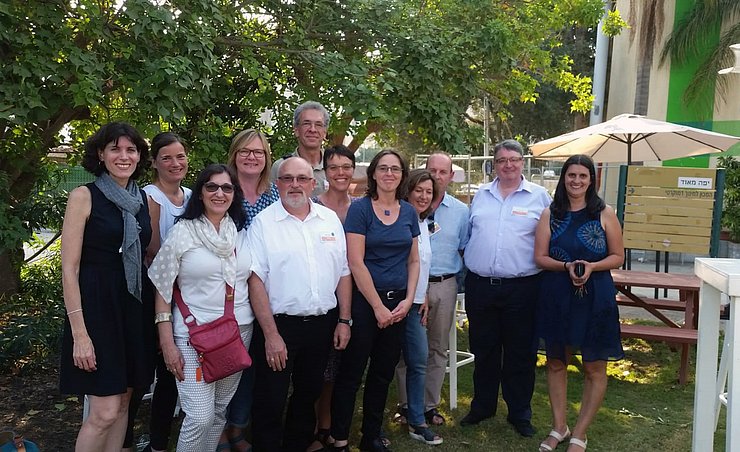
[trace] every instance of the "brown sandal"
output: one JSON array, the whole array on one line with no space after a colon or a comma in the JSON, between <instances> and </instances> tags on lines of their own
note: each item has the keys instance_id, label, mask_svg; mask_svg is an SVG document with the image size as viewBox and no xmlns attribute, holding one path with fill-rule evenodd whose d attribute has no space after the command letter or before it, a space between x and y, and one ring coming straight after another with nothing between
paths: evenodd
<instances>
[{"instance_id":1,"label":"brown sandal","mask_svg":"<svg viewBox=\"0 0 740 452\"><path fill-rule=\"evenodd\" d=\"M442 416L436 408L432 408L424 413L425 418L428 424L436 426L444 425L446 422L445 416Z\"/></svg>"}]
</instances>

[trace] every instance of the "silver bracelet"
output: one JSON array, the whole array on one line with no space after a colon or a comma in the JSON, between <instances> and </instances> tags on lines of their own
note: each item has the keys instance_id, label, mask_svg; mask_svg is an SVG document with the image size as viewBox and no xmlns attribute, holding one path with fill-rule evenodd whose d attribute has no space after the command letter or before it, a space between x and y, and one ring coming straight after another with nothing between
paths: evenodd
<instances>
[{"instance_id":1,"label":"silver bracelet","mask_svg":"<svg viewBox=\"0 0 740 452\"><path fill-rule=\"evenodd\" d=\"M172 317L173 319L172 313L168 312L160 312L155 314L154 323L157 324L165 322L172 322Z\"/></svg>"},{"instance_id":2,"label":"silver bracelet","mask_svg":"<svg viewBox=\"0 0 740 452\"><path fill-rule=\"evenodd\" d=\"M67 316L69 317L70 315L78 312L82 312L83 310L82 308L78 308L78 309L67 312Z\"/></svg>"}]
</instances>

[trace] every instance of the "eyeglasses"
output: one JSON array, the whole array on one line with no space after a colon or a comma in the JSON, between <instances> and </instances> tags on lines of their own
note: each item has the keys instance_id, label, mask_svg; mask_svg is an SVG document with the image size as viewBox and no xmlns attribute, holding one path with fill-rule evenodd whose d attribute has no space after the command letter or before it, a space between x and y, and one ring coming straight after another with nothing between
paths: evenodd
<instances>
[{"instance_id":1,"label":"eyeglasses","mask_svg":"<svg viewBox=\"0 0 740 452\"><path fill-rule=\"evenodd\" d=\"M232 194L234 191L234 185L227 183L219 185L219 184L212 182L208 182L204 184L205 190L210 193L215 193L220 189L225 194Z\"/></svg>"},{"instance_id":2,"label":"eyeglasses","mask_svg":"<svg viewBox=\"0 0 740 452\"><path fill-rule=\"evenodd\" d=\"M321 121L311 121L305 120L307 121L301 121L298 126L304 129L310 129L312 126L317 129L322 129L326 127L325 124Z\"/></svg>"},{"instance_id":3,"label":"eyeglasses","mask_svg":"<svg viewBox=\"0 0 740 452\"><path fill-rule=\"evenodd\" d=\"M340 169L344 171L349 171L353 170L354 166L350 164L346 164L344 165L328 165L325 169L329 171L336 171Z\"/></svg>"},{"instance_id":4,"label":"eyeglasses","mask_svg":"<svg viewBox=\"0 0 740 452\"><path fill-rule=\"evenodd\" d=\"M280 176L277 178L280 182L288 184L292 183L295 179L299 184L304 184L314 179L311 177L306 176L302 175L298 176L283 175L285 176Z\"/></svg>"},{"instance_id":5,"label":"eyeglasses","mask_svg":"<svg viewBox=\"0 0 740 452\"><path fill-rule=\"evenodd\" d=\"M251 154L256 158L264 158L266 154L266 151L262 149L252 149L242 148L237 151L237 153L240 157L247 158Z\"/></svg>"},{"instance_id":6,"label":"eyeglasses","mask_svg":"<svg viewBox=\"0 0 740 452\"><path fill-rule=\"evenodd\" d=\"M503 165L507 163L518 163L524 160L524 158L520 156L519 157L499 158L494 159L495 164L499 165Z\"/></svg>"},{"instance_id":7,"label":"eyeglasses","mask_svg":"<svg viewBox=\"0 0 740 452\"><path fill-rule=\"evenodd\" d=\"M398 174L402 172L402 168L399 166L395 166L381 165L376 167L376 171L382 173L386 173L390 171L394 174Z\"/></svg>"}]
</instances>

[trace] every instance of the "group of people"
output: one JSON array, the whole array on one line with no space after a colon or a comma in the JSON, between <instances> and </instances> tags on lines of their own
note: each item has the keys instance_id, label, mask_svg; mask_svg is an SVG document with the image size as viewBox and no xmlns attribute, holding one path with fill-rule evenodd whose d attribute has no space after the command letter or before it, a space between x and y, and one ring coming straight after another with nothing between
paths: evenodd
<instances>
[{"instance_id":1,"label":"group of people","mask_svg":"<svg viewBox=\"0 0 740 452\"><path fill-rule=\"evenodd\" d=\"M453 177L451 157L442 151L429 156L425 169L410 170L403 156L391 149L380 151L368 165L366 196L354 199L348 194L355 167L355 154L343 145L323 149L330 117L323 105L308 101L295 109L293 125L298 144L295 153L272 163L269 141L259 130L243 130L232 139L226 164L211 164L200 172L191 190L181 185L188 171L188 147L177 134L166 132L153 137L150 147L136 129L122 122L102 126L86 143L82 165L97 179L70 192L62 233L62 265L66 318L60 372L60 391L89 396L89 411L76 440L77 451L131 451L136 409L155 376L148 451L167 451L172 417L178 399L185 416L177 441L177 451L347 451L357 392L363 386L360 451L388 451L391 445L382 428L390 383L397 377L399 398L395 420L406 424L411 438L434 446L444 441L433 429L448 422L438 410L458 292L457 277L466 266L465 287L471 351L475 356L474 398L461 426L475 425L496 414L499 388L508 407L508 420L521 436L532 437L531 408L537 351L545 351L553 424L539 451L549 452L567 440L571 451L586 450L586 434L606 391L606 361L622 358L617 309L609 270L622 264L621 229L614 213L596 194L594 162L578 155L565 162L553 201L545 189L522 178L523 148L513 139L498 144L494 149L495 180L479 189L470 208L445 192ZM210 383L204 380L201 357L190 342L190 325L211 323L232 310L252 366ZM580 415L572 433L566 423L566 368L571 354L582 354L586 378ZM142 189L135 183L149 161L153 169L153 182ZM244 437L251 423L251 445Z\"/></svg>"}]
</instances>

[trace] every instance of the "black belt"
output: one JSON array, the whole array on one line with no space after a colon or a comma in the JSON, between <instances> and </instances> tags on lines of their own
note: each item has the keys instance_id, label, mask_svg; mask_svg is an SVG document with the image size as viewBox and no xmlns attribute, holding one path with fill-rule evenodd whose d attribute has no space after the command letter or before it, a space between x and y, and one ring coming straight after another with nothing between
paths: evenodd
<instances>
[{"instance_id":1,"label":"black belt","mask_svg":"<svg viewBox=\"0 0 740 452\"><path fill-rule=\"evenodd\" d=\"M315 315L301 316L285 314L282 313L278 314L274 314L274 318L279 319L287 319L301 321L305 322L317 320L324 318L324 317L329 314Z\"/></svg>"},{"instance_id":2,"label":"black belt","mask_svg":"<svg viewBox=\"0 0 740 452\"><path fill-rule=\"evenodd\" d=\"M379 296L381 300L390 301L396 301L405 299L407 292L405 288L401 290L377 290Z\"/></svg>"},{"instance_id":3,"label":"black belt","mask_svg":"<svg viewBox=\"0 0 740 452\"><path fill-rule=\"evenodd\" d=\"M483 281L485 281L490 285L495 286L499 286L507 284L524 282L528 280L539 276L539 273L532 275L522 277L506 278L493 277L483 276L477 274L469 270L468 274L471 278Z\"/></svg>"},{"instance_id":4,"label":"black belt","mask_svg":"<svg viewBox=\"0 0 740 452\"><path fill-rule=\"evenodd\" d=\"M445 274L441 276L429 276L428 282L432 283L441 282L454 277L457 276L454 274Z\"/></svg>"}]
</instances>

